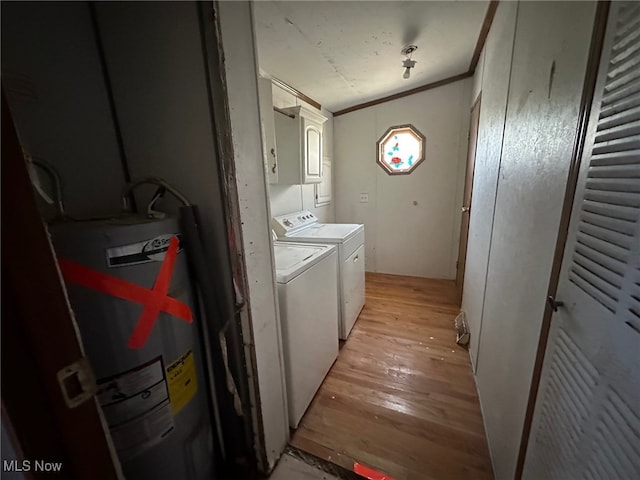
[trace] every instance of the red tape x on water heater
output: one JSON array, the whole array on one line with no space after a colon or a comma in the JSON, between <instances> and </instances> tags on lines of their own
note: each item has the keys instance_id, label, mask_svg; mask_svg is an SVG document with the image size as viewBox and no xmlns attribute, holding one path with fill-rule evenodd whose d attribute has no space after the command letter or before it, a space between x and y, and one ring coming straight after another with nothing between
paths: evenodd
<instances>
[{"instance_id":1,"label":"red tape x on water heater","mask_svg":"<svg viewBox=\"0 0 640 480\"><path fill-rule=\"evenodd\" d=\"M202 357L194 307L194 296L187 270L187 263L180 239L179 224L176 218L151 219L138 215L124 215L108 220L57 223L50 226L56 252L86 353L97 381L98 398L127 480L202 480L212 478L213 448Z\"/></svg>"}]
</instances>

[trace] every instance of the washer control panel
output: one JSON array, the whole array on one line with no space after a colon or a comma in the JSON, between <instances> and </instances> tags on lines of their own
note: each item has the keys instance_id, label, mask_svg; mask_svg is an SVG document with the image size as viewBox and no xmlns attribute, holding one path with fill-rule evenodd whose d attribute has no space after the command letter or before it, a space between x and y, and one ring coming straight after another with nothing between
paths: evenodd
<instances>
[{"instance_id":1,"label":"washer control panel","mask_svg":"<svg viewBox=\"0 0 640 480\"><path fill-rule=\"evenodd\" d=\"M278 237L288 236L312 225L318 222L317 218L314 214L307 210L301 211L274 217L272 222L272 226Z\"/></svg>"}]
</instances>

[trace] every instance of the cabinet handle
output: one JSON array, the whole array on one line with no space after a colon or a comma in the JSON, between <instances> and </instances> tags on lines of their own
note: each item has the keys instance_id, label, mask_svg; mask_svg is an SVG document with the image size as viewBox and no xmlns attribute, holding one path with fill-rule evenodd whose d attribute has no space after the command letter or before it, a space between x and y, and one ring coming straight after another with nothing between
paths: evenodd
<instances>
[{"instance_id":1,"label":"cabinet handle","mask_svg":"<svg viewBox=\"0 0 640 480\"><path fill-rule=\"evenodd\" d=\"M353 263L354 261L354 263L358 261L359 257L359 255L356 255L354 258Z\"/></svg>"},{"instance_id":2,"label":"cabinet handle","mask_svg":"<svg viewBox=\"0 0 640 480\"><path fill-rule=\"evenodd\" d=\"M273 158L274 158L274 162L271 171L272 169L272 173L276 174L277 165L275 149L273 148L271 148L270 152Z\"/></svg>"}]
</instances>

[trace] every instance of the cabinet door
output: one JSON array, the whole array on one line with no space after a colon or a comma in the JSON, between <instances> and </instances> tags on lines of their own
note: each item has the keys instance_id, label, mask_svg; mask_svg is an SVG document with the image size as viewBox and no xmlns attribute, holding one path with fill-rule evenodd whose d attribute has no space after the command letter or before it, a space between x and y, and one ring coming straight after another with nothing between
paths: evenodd
<instances>
[{"instance_id":1,"label":"cabinet door","mask_svg":"<svg viewBox=\"0 0 640 480\"><path fill-rule=\"evenodd\" d=\"M321 182L322 178L322 130L315 125L306 123L304 133L304 174L303 183L317 183Z\"/></svg>"},{"instance_id":2,"label":"cabinet door","mask_svg":"<svg viewBox=\"0 0 640 480\"><path fill-rule=\"evenodd\" d=\"M318 207L328 205L331 203L332 197L332 171L331 158L325 156L323 160L322 169L322 179L320 183L315 184L315 206Z\"/></svg>"},{"instance_id":3,"label":"cabinet door","mask_svg":"<svg viewBox=\"0 0 640 480\"><path fill-rule=\"evenodd\" d=\"M270 79L264 78L258 78L261 125L262 126L264 158L265 166L269 183L278 183L278 169L277 160L276 141L272 95L272 83Z\"/></svg>"},{"instance_id":4,"label":"cabinet door","mask_svg":"<svg viewBox=\"0 0 640 480\"><path fill-rule=\"evenodd\" d=\"M364 244L363 244L343 262L342 269L342 273L343 277L342 320L340 327L340 339L346 340L354 325L365 303L365 281L364 262L365 258L364 251Z\"/></svg>"}]
</instances>

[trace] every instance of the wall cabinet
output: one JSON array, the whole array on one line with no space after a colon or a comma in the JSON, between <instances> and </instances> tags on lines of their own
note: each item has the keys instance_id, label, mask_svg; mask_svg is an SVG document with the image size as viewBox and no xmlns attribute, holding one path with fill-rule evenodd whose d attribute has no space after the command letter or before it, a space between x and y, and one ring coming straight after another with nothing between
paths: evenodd
<instances>
[{"instance_id":1,"label":"wall cabinet","mask_svg":"<svg viewBox=\"0 0 640 480\"><path fill-rule=\"evenodd\" d=\"M269 184L278 183L278 167L274 118L272 91L272 83L270 79L266 78L258 78L259 99L263 141L264 161Z\"/></svg>"},{"instance_id":2,"label":"wall cabinet","mask_svg":"<svg viewBox=\"0 0 640 480\"><path fill-rule=\"evenodd\" d=\"M312 184L321 182L323 173L323 125L327 118L318 113L303 106L298 106L279 109L274 112L276 142L279 148L278 155L279 170L278 175L278 184Z\"/></svg>"}]
</instances>

